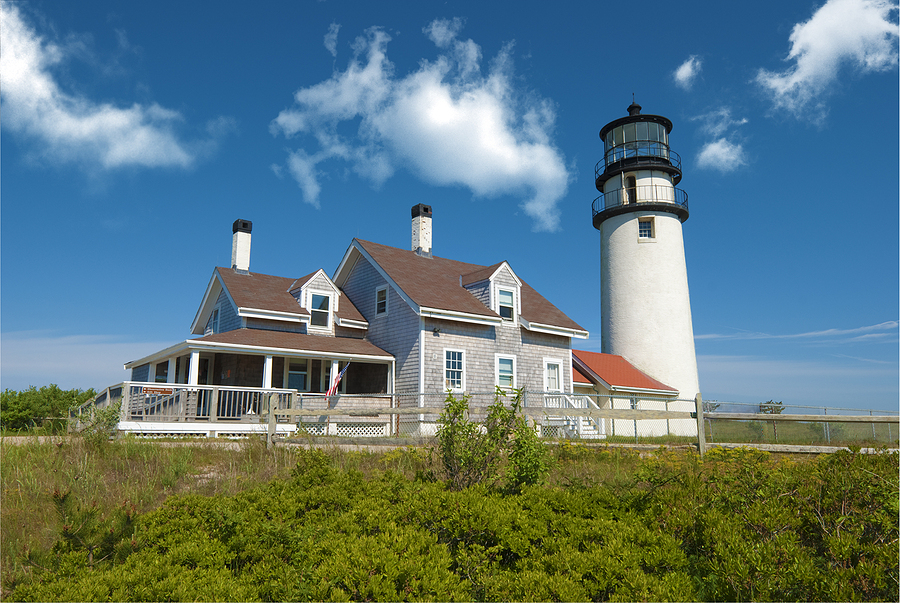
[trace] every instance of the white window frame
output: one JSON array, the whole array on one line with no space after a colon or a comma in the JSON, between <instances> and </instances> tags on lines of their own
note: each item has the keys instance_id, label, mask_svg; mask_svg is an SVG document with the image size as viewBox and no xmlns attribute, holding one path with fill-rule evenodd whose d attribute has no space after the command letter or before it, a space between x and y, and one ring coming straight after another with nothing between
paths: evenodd
<instances>
[{"instance_id":1,"label":"white window frame","mask_svg":"<svg viewBox=\"0 0 900 603\"><path fill-rule=\"evenodd\" d=\"M545 392L561 393L564 392L565 378L564 368L565 364L561 358L551 358L545 357L543 360L543 368L542 373L544 389ZM549 386L548 373L548 365L555 364L559 367L558 380L558 389L551 390Z\"/></svg>"},{"instance_id":2,"label":"white window frame","mask_svg":"<svg viewBox=\"0 0 900 603\"><path fill-rule=\"evenodd\" d=\"M209 329L212 335L218 333L219 329L219 308L217 307L212 310L209 322Z\"/></svg>"},{"instance_id":3,"label":"white window frame","mask_svg":"<svg viewBox=\"0 0 900 603\"><path fill-rule=\"evenodd\" d=\"M509 318L503 318L504 321L511 322L515 322L518 315L517 300L518 297L514 288L502 287L497 286L496 293L497 306L496 310L498 314L501 314L501 305L500 298L501 292L509 293L512 298L512 316Z\"/></svg>"},{"instance_id":4,"label":"white window frame","mask_svg":"<svg viewBox=\"0 0 900 603\"><path fill-rule=\"evenodd\" d=\"M444 348L442 358L442 379L444 383L444 391L449 390L452 392L463 392L466 388L466 351L461 349L453 348ZM461 356L461 366L460 387L452 387L448 386L448 381L447 374L449 369L447 365L448 357L448 353L459 353Z\"/></svg>"},{"instance_id":5,"label":"white window frame","mask_svg":"<svg viewBox=\"0 0 900 603\"><path fill-rule=\"evenodd\" d=\"M310 291L307 293L308 305L307 309L310 314L310 329L323 330L331 330L332 326L332 317L334 310L334 294L317 291ZM326 325L315 325L313 321L314 312L322 312L322 310L314 309L313 306L313 300L315 296L319 296L329 299L328 304L329 308L327 312Z\"/></svg>"},{"instance_id":6,"label":"white window frame","mask_svg":"<svg viewBox=\"0 0 900 603\"><path fill-rule=\"evenodd\" d=\"M389 297L388 292L388 286L386 285L376 287L375 292L375 316L384 316L388 314L389 307L388 302ZM384 294L384 310L379 312L379 294L383 292Z\"/></svg>"},{"instance_id":7,"label":"white window frame","mask_svg":"<svg viewBox=\"0 0 900 603\"><path fill-rule=\"evenodd\" d=\"M639 242L650 242L655 241L656 237L655 219L652 217L639 217L638 220L638 238ZM641 237L641 224L645 223L649 223L650 227L650 237Z\"/></svg>"},{"instance_id":8,"label":"white window frame","mask_svg":"<svg viewBox=\"0 0 900 603\"><path fill-rule=\"evenodd\" d=\"M507 389L517 389L517 358L515 355L501 354L495 354L495 386ZM500 385L500 360L512 360L512 382L511 386Z\"/></svg>"}]
</instances>

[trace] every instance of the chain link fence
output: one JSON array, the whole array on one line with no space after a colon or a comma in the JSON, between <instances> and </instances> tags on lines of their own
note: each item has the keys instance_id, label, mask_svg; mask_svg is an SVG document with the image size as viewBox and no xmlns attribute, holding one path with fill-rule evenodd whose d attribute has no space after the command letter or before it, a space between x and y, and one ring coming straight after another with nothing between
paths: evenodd
<instances>
[{"instance_id":1,"label":"chain link fence","mask_svg":"<svg viewBox=\"0 0 900 603\"><path fill-rule=\"evenodd\" d=\"M883 417L898 417L898 411L840 408L820 406L788 405L771 401L755 405L709 400L703 402L706 442L710 444L722 443L844 447L848 446L875 447L885 446L897 448L900 443L900 431L896 422L882 422ZM750 420L718 417L736 413L768 414L772 416L772 420ZM867 415L877 419L870 423L860 420L852 422L832 422L827 419L845 416L861 417ZM814 417L814 420L793 421L789 419L797 415Z\"/></svg>"}]
</instances>

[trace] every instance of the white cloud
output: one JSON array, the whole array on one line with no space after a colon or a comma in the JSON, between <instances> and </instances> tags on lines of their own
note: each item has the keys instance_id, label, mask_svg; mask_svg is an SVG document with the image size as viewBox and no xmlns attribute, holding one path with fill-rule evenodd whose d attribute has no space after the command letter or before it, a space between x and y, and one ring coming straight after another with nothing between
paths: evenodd
<instances>
[{"instance_id":1,"label":"white cloud","mask_svg":"<svg viewBox=\"0 0 900 603\"><path fill-rule=\"evenodd\" d=\"M690 90L694 81L702 69L702 61L696 55L692 55L674 71L673 76L677 85L686 90Z\"/></svg>"},{"instance_id":2,"label":"white cloud","mask_svg":"<svg viewBox=\"0 0 900 603\"><path fill-rule=\"evenodd\" d=\"M514 87L510 44L490 64L487 75L481 75L481 48L471 40L458 40L462 20L436 20L422 30L441 51L435 62L421 61L418 70L403 77L397 77L385 51L390 38L381 28L373 28L354 42L355 53L344 72L335 73L331 79L296 91L293 106L281 112L271 124L272 133L313 138L319 150L311 154L301 149L289 153L288 167L300 186L306 202L318 205L322 162L331 159L346 160L357 174L379 186L402 165L430 184L467 186L476 196L525 195L521 206L534 221L536 230L554 231L560 227L558 203L567 190L570 174L558 149L551 142L555 119L554 105L546 100L537 100ZM358 119L359 125L354 137L338 135L338 124Z\"/></svg>"},{"instance_id":3,"label":"white cloud","mask_svg":"<svg viewBox=\"0 0 900 603\"><path fill-rule=\"evenodd\" d=\"M745 152L741 144L734 143L724 138L720 138L707 143L702 147L697 160L698 167L706 169L714 169L724 173L733 171L747 163Z\"/></svg>"},{"instance_id":4,"label":"white cloud","mask_svg":"<svg viewBox=\"0 0 900 603\"><path fill-rule=\"evenodd\" d=\"M746 154L741 143L735 141L736 135L734 130L748 122L746 118L736 119L732 117L732 110L728 107L723 107L692 118L691 121L700 121L700 132L712 138L703 145L697 159L698 167L717 170L724 173L733 171L747 163Z\"/></svg>"},{"instance_id":5,"label":"white cloud","mask_svg":"<svg viewBox=\"0 0 900 603\"><path fill-rule=\"evenodd\" d=\"M733 128L746 124L749 121L745 118L737 119L732 118L732 112L730 107L722 107L704 114L691 118L691 121L701 121L701 132L714 137L720 137Z\"/></svg>"},{"instance_id":6,"label":"white cloud","mask_svg":"<svg viewBox=\"0 0 900 603\"><path fill-rule=\"evenodd\" d=\"M821 98L838 78L841 68L848 63L859 73L896 69L898 58L897 43L899 26L891 20L898 6L889 0L828 0L808 21L795 25L790 36L791 48L786 60L793 64L782 72L760 69L755 80L771 98L775 107L797 114L812 108L814 119L825 115Z\"/></svg>"},{"instance_id":7,"label":"white cloud","mask_svg":"<svg viewBox=\"0 0 900 603\"><path fill-rule=\"evenodd\" d=\"M745 340L768 339L822 339L842 341L854 341L863 338L870 340L876 337L896 337L900 322L896 321L887 321L881 323L848 329L829 329L808 332L787 334L771 334L758 332L740 331L723 334L707 334L695 335L695 340Z\"/></svg>"},{"instance_id":8,"label":"white cloud","mask_svg":"<svg viewBox=\"0 0 900 603\"><path fill-rule=\"evenodd\" d=\"M60 45L46 41L26 21L15 4L3 2L0 32L3 42L0 64L3 125L8 131L23 135L36 144L35 156L111 169L128 166L155 167L171 166L185 168L192 165L200 153L209 150L212 141L189 143L181 142L175 132L176 126L183 122L180 114L156 104L146 105L136 104L123 108L107 103L96 103L82 96L67 93L61 89L53 75L53 69L82 52L72 44Z\"/></svg>"},{"instance_id":9,"label":"white cloud","mask_svg":"<svg viewBox=\"0 0 900 603\"><path fill-rule=\"evenodd\" d=\"M337 56L337 37L341 26L339 24L332 22L327 33L324 38L324 46L334 58Z\"/></svg>"}]
</instances>

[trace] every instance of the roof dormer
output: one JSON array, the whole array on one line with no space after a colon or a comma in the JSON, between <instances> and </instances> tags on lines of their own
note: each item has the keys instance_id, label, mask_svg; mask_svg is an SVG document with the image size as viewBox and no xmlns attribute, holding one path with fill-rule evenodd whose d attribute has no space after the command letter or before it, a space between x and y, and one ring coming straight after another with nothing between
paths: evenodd
<instances>
[{"instance_id":1,"label":"roof dormer","mask_svg":"<svg viewBox=\"0 0 900 603\"><path fill-rule=\"evenodd\" d=\"M335 324L335 318L339 310L340 298L340 290L321 268L315 272L294 281L289 290L290 294L296 299L299 305L309 313L309 320L308 327L310 332L333 333Z\"/></svg>"},{"instance_id":2,"label":"roof dormer","mask_svg":"<svg viewBox=\"0 0 900 603\"><path fill-rule=\"evenodd\" d=\"M489 308L500 316L503 324L518 325L521 312L521 298L522 282L506 261L468 274L460 276L460 285L465 288Z\"/></svg>"}]
</instances>

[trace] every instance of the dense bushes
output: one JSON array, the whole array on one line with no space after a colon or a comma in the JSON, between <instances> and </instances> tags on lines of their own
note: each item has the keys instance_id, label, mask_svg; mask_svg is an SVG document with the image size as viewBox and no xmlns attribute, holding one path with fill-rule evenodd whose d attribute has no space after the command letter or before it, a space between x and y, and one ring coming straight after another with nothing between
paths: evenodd
<instances>
[{"instance_id":1,"label":"dense bushes","mask_svg":"<svg viewBox=\"0 0 900 603\"><path fill-rule=\"evenodd\" d=\"M81 405L95 396L94 389L83 390L77 389L63 390L54 384L37 389L33 386L25 390L17 391L6 389L0 395L0 426L5 430L19 430L39 426L47 419L60 419L52 423L55 427L64 430L70 407Z\"/></svg>"},{"instance_id":2,"label":"dense bushes","mask_svg":"<svg viewBox=\"0 0 900 603\"><path fill-rule=\"evenodd\" d=\"M301 449L293 476L234 496L174 496L161 508L137 518L132 530L114 526L120 541L106 544L110 556L89 562L88 552L70 538L12 582L11 599L40 600L894 600L898 589L897 542L898 455L841 453L797 462L749 450L713 451L702 461L690 452L659 452L644 460L629 452L567 445L556 450L558 484L568 482L569 486L521 486L517 492L481 484L455 491L440 481L412 480L390 470L369 475L339 467L340 453ZM421 458L417 451L401 451L391 455ZM578 474L578 479L564 479L567 470Z\"/></svg>"}]
</instances>

